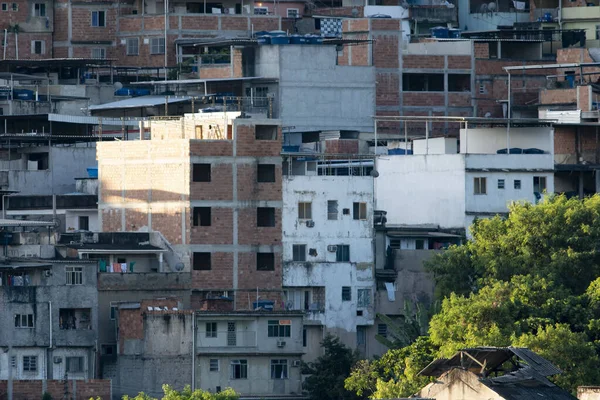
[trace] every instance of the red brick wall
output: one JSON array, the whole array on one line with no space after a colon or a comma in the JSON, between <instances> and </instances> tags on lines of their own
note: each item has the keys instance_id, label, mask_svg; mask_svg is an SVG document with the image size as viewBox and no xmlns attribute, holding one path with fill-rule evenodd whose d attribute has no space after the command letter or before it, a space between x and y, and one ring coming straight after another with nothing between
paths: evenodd
<instances>
[{"instance_id":1,"label":"red brick wall","mask_svg":"<svg viewBox=\"0 0 600 400\"><path fill-rule=\"evenodd\" d=\"M190 200L232 200L233 198L232 188L233 184L232 169L232 164L218 163L220 164L212 164L211 171L211 182L193 182L193 170L190 168Z\"/></svg>"},{"instance_id":2,"label":"red brick wall","mask_svg":"<svg viewBox=\"0 0 600 400\"><path fill-rule=\"evenodd\" d=\"M364 7L360 6L358 7L345 7L323 8L317 8L313 10L313 15L324 16L350 17L353 17L352 10L357 8L359 12L358 15L364 15Z\"/></svg>"},{"instance_id":3,"label":"red brick wall","mask_svg":"<svg viewBox=\"0 0 600 400\"><path fill-rule=\"evenodd\" d=\"M282 137L281 128L278 128L277 136L276 140L257 140L255 137L255 127L251 124L245 124L237 123L234 136L237 143L237 156L249 156L254 157L263 156L279 156L281 149L281 143Z\"/></svg>"},{"instance_id":4,"label":"red brick wall","mask_svg":"<svg viewBox=\"0 0 600 400\"><path fill-rule=\"evenodd\" d=\"M239 254L238 273L238 285L240 289L254 289L258 288L263 289L270 289L281 288L282 280L282 276L281 253L275 253L275 262L274 271L257 271L256 264L256 253L252 252ZM241 303L246 299L240 299ZM264 298L261 292L261 298Z\"/></svg>"},{"instance_id":5,"label":"red brick wall","mask_svg":"<svg viewBox=\"0 0 600 400\"><path fill-rule=\"evenodd\" d=\"M193 244L229 244L233 243L233 209L229 208L211 207L211 226L193 226L193 211L190 213L189 226L191 226L190 243Z\"/></svg>"},{"instance_id":6,"label":"red brick wall","mask_svg":"<svg viewBox=\"0 0 600 400\"><path fill-rule=\"evenodd\" d=\"M140 309L119 309L118 312L119 336L119 354L124 354L124 344L127 339L144 339L143 318L142 313Z\"/></svg>"},{"instance_id":7,"label":"red brick wall","mask_svg":"<svg viewBox=\"0 0 600 400\"><path fill-rule=\"evenodd\" d=\"M199 70L199 77L203 79L222 78L228 78L232 77L232 73L230 64L225 64L227 65L217 66L212 67L202 66Z\"/></svg>"},{"instance_id":8,"label":"red brick wall","mask_svg":"<svg viewBox=\"0 0 600 400\"><path fill-rule=\"evenodd\" d=\"M262 200L281 201L282 197L282 182L281 178L282 172L280 164L275 166L275 182L257 182L257 164L240 164L237 169L238 189L237 195L239 201L252 200Z\"/></svg>"},{"instance_id":9,"label":"red brick wall","mask_svg":"<svg viewBox=\"0 0 600 400\"><path fill-rule=\"evenodd\" d=\"M193 156L233 156L233 143L230 141L212 141L192 140L190 143L190 154Z\"/></svg>"},{"instance_id":10,"label":"red brick wall","mask_svg":"<svg viewBox=\"0 0 600 400\"><path fill-rule=\"evenodd\" d=\"M575 154L576 150L576 127L570 127L556 126L554 133L554 150L555 154Z\"/></svg>"},{"instance_id":11,"label":"red brick wall","mask_svg":"<svg viewBox=\"0 0 600 400\"><path fill-rule=\"evenodd\" d=\"M211 255L211 270L192 270L192 284L194 288L213 289L231 289L233 286L233 253L213 252Z\"/></svg>"},{"instance_id":12,"label":"red brick wall","mask_svg":"<svg viewBox=\"0 0 600 400\"><path fill-rule=\"evenodd\" d=\"M403 104L406 106L444 106L444 93L422 92L403 92Z\"/></svg>"},{"instance_id":13,"label":"red brick wall","mask_svg":"<svg viewBox=\"0 0 600 400\"><path fill-rule=\"evenodd\" d=\"M471 69L471 57L469 56L448 56L448 68L451 69Z\"/></svg>"},{"instance_id":14,"label":"red brick wall","mask_svg":"<svg viewBox=\"0 0 600 400\"><path fill-rule=\"evenodd\" d=\"M330 154L357 154L359 149L359 144L357 139L332 139L325 142L325 153Z\"/></svg>"},{"instance_id":15,"label":"red brick wall","mask_svg":"<svg viewBox=\"0 0 600 400\"><path fill-rule=\"evenodd\" d=\"M399 73L377 73L376 82L377 80L376 89L376 104L379 106L400 106Z\"/></svg>"},{"instance_id":16,"label":"red brick wall","mask_svg":"<svg viewBox=\"0 0 600 400\"><path fill-rule=\"evenodd\" d=\"M574 89L560 89L544 90L540 91L540 103L543 104L573 103L577 103L577 89L573 88Z\"/></svg>"},{"instance_id":17,"label":"red brick wall","mask_svg":"<svg viewBox=\"0 0 600 400\"><path fill-rule=\"evenodd\" d=\"M234 30L239 31L246 30L250 30L249 21L247 18L242 18L234 16L221 16L221 30Z\"/></svg>"},{"instance_id":18,"label":"red brick wall","mask_svg":"<svg viewBox=\"0 0 600 400\"><path fill-rule=\"evenodd\" d=\"M475 58L489 59L489 44L487 43L474 43L474 54Z\"/></svg>"},{"instance_id":19,"label":"red brick wall","mask_svg":"<svg viewBox=\"0 0 600 400\"><path fill-rule=\"evenodd\" d=\"M281 245L281 225L282 215L281 208L275 208L275 227L257 227L257 208L251 207L238 209L238 243L242 245L269 245L273 246L277 245Z\"/></svg>"},{"instance_id":20,"label":"red brick wall","mask_svg":"<svg viewBox=\"0 0 600 400\"><path fill-rule=\"evenodd\" d=\"M393 35L372 35L375 42L373 46L373 63L376 68L399 68L399 63L398 57L399 51L399 40L397 36Z\"/></svg>"},{"instance_id":21,"label":"red brick wall","mask_svg":"<svg viewBox=\"0 0 600 400\"><path fill-rule=\"evenodd\" d=\"M451 107L467 107L471 105L471 93L448 93L448 105Z\"/></svg>"},{"instance_id":22,"label":"red brick wall","mask_svg":"<svg viewBox=\"0 0 600 400\"><path fill-rule=\"evenodd\" d=\"M403 58L403 68L417 68L424 69L428 68L435 69L440 69L444 68L445 61L444 60L444 56L420 55L405 55ZM470 61L469 63L469 69L470 67Z\"/></svg>"},{"instance_id":23,"label":"red brick wall","mask_svg":"<svg viewBox=\"0 0 600 400\"><path fill-rule=\"evenodd\" d=\"M250 22L253 26L254 32L263 31L267 31L276 30L280 29L279 22L280 24L280 19L271 17L251 17Z\"/></svg>"},{"instance_id":24,"label":"red brick wall","mask_svg":"<svg viewBox=\"0 0 600 400\"><path fill-rule=\"evenodd\" d=\"M50 380L46 380L46 391L51 395L53 399L63 399L65 392L65 387L67 387L70 396L76 395L76 399L87 399L100 397L103 400L111 398L111 384L110 380L104 379L91 379L89 380L77 380L74 387L74 381ZM41 399L43 392L43 380L13 380L13 400L26 400ZM7 399L7 394L8 383L5 379L0 382L0 399Z\"/></svg>"},{"instance_id":25,"label":"red brick wall","mask_svg":"<svg viewBox=\"0 0 600 400\"><path fill-rule=\"evenodd\" d=\"M371 30L374 31L385 31L385 30L398 32L401 28L401 20L395 19L370 19L371 23Z\"/></svg>"}]
</instances>

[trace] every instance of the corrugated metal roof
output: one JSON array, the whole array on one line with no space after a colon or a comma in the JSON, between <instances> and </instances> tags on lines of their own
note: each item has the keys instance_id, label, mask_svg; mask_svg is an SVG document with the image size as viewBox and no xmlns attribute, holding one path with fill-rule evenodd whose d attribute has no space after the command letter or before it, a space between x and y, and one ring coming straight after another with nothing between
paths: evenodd
<instances>
[{"instance_id":1,"label":"corrugated metal roof","mask_svg":"<svg viewBox=\"0 0 600 400\"><path fill-rule=\"evenodd\" d=\"M52 267L52 264L47 263L35 262L21 262L23 263L15 262L8 262L6 263L0 263L0 269L14 269L37 268L47 268Z\"/></svg>"},{"instance_id":2,"label":"corrugated metal roof","mask_svg":"<svg viewBox=\"0 0 600 400\"><path fill-rule=\"evenodd\" d=\"M47 221L35 221L27 220L5 219L0 219L0 227L42 227L55 226L56 224L55 222Z\"/></svg>"},{"instance_id":3,"label":"corrugated metal roof","mask_svg":"<svg viewBox=\"0 0 600 400\"><path fill-rule=\"evenodd\" d=\"M538 373L543 376L549 376L556 375L562 373L562 371L547 360L543 358L534 352L527 348L509 347L509 351L510 350L518 357L530 366L534 370Z\"/></svg>"},{"instance_id":4,"label":"corrugated metal roof","mask_svg":"<svg viewBox=\"0 0 600 400\"><path fill-rule=\"evenodd\" d=\"M81 116L57 114L52 114L48 114L48 121L58 122L78 124L99 125L100 121L103 125L111 125L120 126L124 125L134 127L139 127L139 122L143 118L133 118L129 117L123 120L115 118L107 118L92 116ZM163 104L164 102L164 96L163 98Z\"/></svg>"},{"instance_id":5,"label":"corrugated metal roof","mask_svg":"<svg viewBox=\"0 0 600 400\"><path fill-rule=\"evenodd\" d=\"M133 82L129 85L140 85L142 86L147 85L151 85L153 86L158 85L181 84L199 84L215 82L230 81L245 81L250 80L265 79L262 77L238 77L236 78L218 78L196 79L170 80L164 81L155 81L137 82Z\"/></svg>"},{"instance_id":6,"label":"corrugated metal roof","mask_svg":"<svg viewBox=\"0 0 600 400\"><path fill-rule=\"evenodd\" d=\"M93 111L99 110L118 109L128 108L149 107L156 106L167 103L169 104L187 101L191 100L191 96L142 96L98 105L90 106L89 109Z\"/></svg>"}]
</instances>

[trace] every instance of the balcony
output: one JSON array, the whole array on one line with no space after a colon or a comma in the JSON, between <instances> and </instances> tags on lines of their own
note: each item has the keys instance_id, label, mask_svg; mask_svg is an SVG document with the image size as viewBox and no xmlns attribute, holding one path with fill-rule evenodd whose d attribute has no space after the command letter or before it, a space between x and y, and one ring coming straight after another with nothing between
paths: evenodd
<instances>
[{"instance_id":1,"label":"balcony","mask_svg":"<svg viewBox=\"0 0 600 400\"><path fill-rule=\"evenodd\" d=\"M413 20L423 22L455 22L458 20L456 7L449 8L444 6L414 6L410 8L410 18Z\"/></svg>"},{"instance_id":2,"label":"balcony","mask_svg":"<svg viewBox=\"0 0 600 400\"><path fill-rule=\"evenodd\" d=\"M116 291L139 290L189 290L191 287L191 278L189 273L163 273L157 272L137 273L98 273L98 289L104 291L112 290Z\"/></svg>"},{"instance_id":3,"label":"balcony","mask_svg":"<svg viewBox=\"0 0 600 400\"><path fill-rule=\"evenodd\" d=\"M222 352L228 352L235 353L244 350L256 350L257 346L257 336L255 331L237 331L235 332L223 331L211 332L198 332L197 350L205 352L212 350Z\"/></svg>"},{"instance_id":4,"label":"balcony","mask_svg":"<svg viewBox=\"0 0 600 400\"><path fill-rule=\"evenodd\" d=\"M533 10L533 16L535 21L542 22L553 22L558 20L558 15L559 11L558 8L537 8Z\"/></svg>"},{"instance_id":5,"label":"balcony","mask_svg":"<svg viewBox=\"0 0 600 400\"><path fill-rule=\"evenodd\" d=\"M562 21L577 20L597 20L600 16L600 6L590 6L588 7L564 7L562 11Z\"/></svg>"}]
</instances>

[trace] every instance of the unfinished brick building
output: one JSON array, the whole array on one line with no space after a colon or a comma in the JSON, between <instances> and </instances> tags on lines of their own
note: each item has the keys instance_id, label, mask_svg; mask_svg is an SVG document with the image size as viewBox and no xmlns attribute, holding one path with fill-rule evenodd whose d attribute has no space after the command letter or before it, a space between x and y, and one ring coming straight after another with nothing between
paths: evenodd
<instances>
[{"instance_id":1,"label":"unfinished brick building","mask_svg":"<svg viewBox=\"0 0 600 400\"><path fill-rule=\"evenodd\" d=\"M255 300L274 300L278 306L282 283L281 260L281 216L282 198L281 165L281 130L279 121L266 119L233 119L240 113L216 114L196 114L199 119L187 119L186 126L177 118L150 121L152 140L98 143L99 181L99 210L103 231L160 230L186 262L186 267L191 269L194 292L192 303L193 308L202 308L204 299L222 296L232 299L230 307L237 309L253 309Z\"/></svg>"}]
</instances>

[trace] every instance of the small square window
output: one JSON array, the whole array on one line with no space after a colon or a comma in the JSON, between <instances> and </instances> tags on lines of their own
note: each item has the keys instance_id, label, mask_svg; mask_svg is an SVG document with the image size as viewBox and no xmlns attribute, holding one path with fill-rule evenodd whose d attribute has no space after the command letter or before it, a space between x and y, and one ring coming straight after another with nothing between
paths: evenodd
<instances>
[{"instance_id":1,"label":"small square window","mask_svg":"<svg viewBox=\"0 0 600 400\"><path fill-rule=\"evenodd\" d=\"M294 244L293 247L293 261L302 262L306 261L306 245L304 244Z\"/></svg>"},{"instance_id":2,"label":"small square window","mask_svg":"<svg viewBox=\"0 0 600 400\"><path fill-rule=\"evenodd\" d=\"M209 364L209 368L210 372L218 372L219 370L219 359L210 359Z\"/></svg>"},{"instance_id":3,"label":"small square window","mask_svg":"<svg viewBox=\"0 0 600 400\"><path fill-rule=\"evenodd\" d=\"M519 190L521 189L521 180L514 180L514 189Z\"/></svg>"},{"instance_id":4,"label":"small square window","mask_svg":"<svg viewBox=\"0 0 600 400\"><path fill-rule=\"evenodd\" d=\"M33 314L15 314L15 327L18 328L34 328L34 321Z\"/></svg>"},{"instance_id":5,"label":"small square window","mask_svg":"<svg viewBox=\"0 0 600 400\"><path fill-rule=\"evenodd\" d=\"M255 139L258 140L276 140L277 138L277 129L278 129L276 125L256 125L255 128Z\"/></svg>"},{"instance_id":6,"label":"small square window","mask_svg":"<svg viewBox=\"0 0 600 400\"><path fill-rule=\"evenodd\" d=\"M353 205L353 219L356 220L366 220L367 218L367 203L361 202L354 202Z\"/></svg>"},{"instance_id":7,"label":"small square window","mask_svg":"<svg viewBox=\"0 0 600 400\"><path fill-rule=\"evenodd\" d=\"M153 38L151 39L150 48L150 52L152 55L163 54L165 53L165 39L163 38Z\"/></svg>"},{"instance_id":8,"label":"small square window","mask_svg":"<svg viewBox=\"0 0 600 400\"><path fill-rule=\"evenodd\" d=\"M275 264L275 260L274 253L270 252L272 253L257 253L257 270L260 271L274 271Z\"/></svg>"},{"instance_id":9,"label":"small square window","mask_svg":"<svg viewBox=\"0 0 600 400\"><path fill-rule=\"evenodd\" d=\"M275 227L275 208L271 207L257 207L257 227Z\"/></svg>"},{"instance_id":10,"label":"small square window","mask_svg":"<svg viewBox=\"0 0 600 400\"><path fill-rule=\"evenodd\" d=\"M46 15L46 4L42 3L36 3L34 4L33 15L35 17L45 17Z\"/></svg>"},{"instance_id":11,"label":"small square window","mask_svg":"<svg viewBox=\"0 0 600 400\"><path fill-rule=\"evenodd\" d=\"M66 366L67 372L72 373L80 373L84 371L84 358L82 357L66 357Z\"/></svg>"},{"instance_id":12,"label":"small square window","mask_svg":"<svg viewBox=\"0 0 600 400\"><path fill-rule=\"evenodd\" d=\"M211 270L211 253L209 252L194 252L193 255L193 270Z\"/></svg>"},{"instance_id":13,"label":"small square window","mask_svg":"<svg viewBox=\"0 0 600 400\"><path fill-rule=\"evenodd\" d=\"M193 182L211 182L211 164L193 164Z\"/></svg>"},{"instance_id":14,"label":"small square window","mask_svg":"<svg viewBox=\"0 0 600 400\"><path fill-rule=\"evenodd\" d=\"M349 262L350 260L349 245L337 245L336 248L336 261L339 262Z\"/></svg>"},{"instance_id":15,"label":"small square window","mask_svg":"<svg viewBox=\"0 0 600 400\"><path fill-rule=\"evenodd\" d=\"M497 185L498 189L505 189L505 180L503 179L498 179Z\"/></svg>"},{"instance_id":16,"label":"small square window","mask_svg":"<svg viewBox=\"0 0 600 400\"><path fill-rule=\"evenodd\" d=\"M94 27L105 27L106 25L106 20L105 15L106 17L105 11L92 11L91 14L91 26Z\"/></svg>"},{"instance_id":17,"label":"small square window","mask_svg":"<svg viewBox=\"0 0 600 400\"><path fill-rule=\"evenodd\" d=\"M91 51L91 58L96 59L106 59L106 49L104 48L92 48Z\"/></svg>"},{"instance_id":18,"label":"small square window","mask_svg":"<svg viewBox=\"0 0 600 400\"><path fill-rule=\"evenodd\" d=\"M36 372L37 370L37 356L23 356L23 371L26 372Z\"/></svg>"},{"instance_id":19,"label":"small square window","mask_svg":"<svg viewBox=\"0 0 600 400\"><path fill-rule=\"evenodd\" d=\"M215 322L207 322L206 325L206 329L205 336L208 338L217 338L217 323Z\"/></svg>"},{"instance_id":20,"label":"small square window","mask_svg":"<svg viewBox=\"0 0 600 400\"><path fill-rule=\"evenodd\" d=\"M193 226L211 226L211 207L193 207Z\"/></svg>"},{"instance_id":21,"label":"small square window","mask_svg":"<svg viewBox=\"0 0 600 400\"><path fill-rule=\"evenodd\" d=\"M298 219L304 220L308 220L312 219L312 203L310 202L299 202L298 205Z\"/></svg>"},{"instance_id":22,"label":"small square window","mask_svg":"<svg viewBox=\"0 0 600 400\"><path fill-rule=\"evenodd\" d=\"M4 11L8 11L8 3L2 3L1 6L1 10Z\"/></svg>"},{"instance_id":23,"label":"small square window","mask_svg":"<svg viewBox=\"0 0 600 400\"><path fill-rule=\"evenodd\" d=\"M342 288L342 301L351 301L351 287L345 286L343 287Z\"/></svg>"},{"instance_id":24,"label":"small square window","mask_svg":"<svg viewBox=\"0 0 600 400\"><path fill-rule=\"evenodd\" d=\"M89 231L89 216L79 216L78 220L79 224L79 230L88 231Z\"/></svg>"},{"instance_id":25,"label":"small square window","mask_svg":"<svg viewBox=\"0 0 600 400\"><path fill-rule=\"evenodd\" d=\"M415 243L415 247L417 250L421 250L425 248L425 239L416 239Z\"/></svg>"},{"instance_id":26,"label":"small square window","mask_svg":"<svg viewBox=\"0 0 600 400\"><path fill-rule=\"evenodd\" d=\"M275 182L275 165L273 164L259 164L257 167L257 182Z\"/></svg>"},{"instance_id":27,"label":"small square window","mask_svg":"<svg viewBox=\"0 0 600 400\"><path fill-rule=\"evenodd\" d=\"M18 3L12 3L12 11L17 12L19 8L18 5Z\"/></svg>"},{"instance_id":28,"label":"small square window","mask_svg":"<svg viewBox=\"0 0 600 400\"><path fill-rule=\"evenodd\" d=\"M247 369L248 365L247 360L232 360L230 366L231 364L231 368L230 379L247 379Z\"/></svg>"},{"instance_id":29,"label":"small square window","mask_svg":"<svg viewBox=\"0 0 600 400\"><path fill-rule=\"evenodd\" d=\"M83 283L83 268L81 267L66 267L66 284L69 285L82 285Z\"/></svg>"},{"instance_id":30,"label":"small square window","mask_svg":"<svg viewBox=\"0 0 600 400\"><path fill-rule=\"evenodd\" d=\"M288 8L287 11L287 18L299 18L299 9L295 8Z\"/></svg>"}]
</instances>

